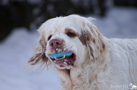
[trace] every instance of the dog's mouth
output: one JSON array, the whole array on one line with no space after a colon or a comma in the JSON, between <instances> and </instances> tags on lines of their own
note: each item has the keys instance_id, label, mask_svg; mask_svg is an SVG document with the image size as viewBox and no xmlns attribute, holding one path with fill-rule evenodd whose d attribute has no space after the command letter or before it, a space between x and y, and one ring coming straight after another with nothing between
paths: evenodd
<instances>
[{"instance_id":1,"label":"dog's mouth","mask_svg":"<svg viewBox=\"0 0 137 90\"><path fill-rule=\"evenodd\" d=\"M76 55L72 52L61 52L59 53L55 53L50 55L50 59L54 62L52 63L59 65L61 67L70 66L74 66L74 62L76 61Z\"/></svg>"}]
</instances>

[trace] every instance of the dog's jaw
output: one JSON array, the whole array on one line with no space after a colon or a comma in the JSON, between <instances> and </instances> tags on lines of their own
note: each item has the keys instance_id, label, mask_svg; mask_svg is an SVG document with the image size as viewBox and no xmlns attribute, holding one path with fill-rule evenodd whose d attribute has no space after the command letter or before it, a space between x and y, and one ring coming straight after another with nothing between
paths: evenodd
<instances>
[{"instance_id":1,"label":"dog's jaw","mask_svg":"<svg viewBox=\"0 0 137 90\"><path fill-rule=\"evenodd\" d=\"M71 69L75 64L76 58L75 54L71 54L73 55L69 57L60 58L62 59L56 59L58 60L52 59L50 57L50 61L51 59L53 63L56 68L61 69Z\"/></svg>"},{"instance_id":2,"label":"dog's jaw","mask_svg":"<svg viewBox=\"0 0 137 90\"><path fill-rule=\"evenodd\" d=\"M51 60L54 66L59 69L71 69L75 64L76 59L76 55L74 51L66 49L67 48L57 48L54 50L50 50L50 54L47 55L49 59L50 60ZM61 58L56 58L54 59L49 56L55 53L61 53L62 52L70 52L73 54L70 56L65 56Z\"/></svg>"}]
</instances>

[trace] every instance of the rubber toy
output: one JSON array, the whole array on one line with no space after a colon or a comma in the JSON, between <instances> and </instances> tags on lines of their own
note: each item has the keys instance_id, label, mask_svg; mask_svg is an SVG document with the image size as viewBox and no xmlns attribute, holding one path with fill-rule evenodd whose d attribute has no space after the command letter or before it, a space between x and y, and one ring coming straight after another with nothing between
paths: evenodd
<instances>
[{"instance_id":1,"label":"rubber toy","mask_svg":"<svg viewBox=\"0 0 137 90\"><path fill-rule=\"evenodd\" d=\"M64 56L71 56L72 54L72 52L60 52L62 53L57 53L50 55L50 58L54 59L57 58L62 58Z\"/></svg>"}]
</instances>

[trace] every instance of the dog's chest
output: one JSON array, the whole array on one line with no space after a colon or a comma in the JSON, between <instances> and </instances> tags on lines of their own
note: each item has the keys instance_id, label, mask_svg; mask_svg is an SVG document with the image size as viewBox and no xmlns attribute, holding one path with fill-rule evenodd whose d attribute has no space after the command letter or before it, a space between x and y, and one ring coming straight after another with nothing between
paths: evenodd
<instances>
[{"instance_id":1,"label":"dog's chest","mask_svg":"<svg viewBox=\"0 0 137 90\"><path fill-rule=\"evenodd\" d=\"M71 72L70 76L73 90L87 90L87 87L90 87L88 85L90 84L87 84L87 80L86 77L88 76L85 76L83 71L79 69L79 70L74 71L76 70L72 71ZM89 82L88 81L88 83L89 83Z\"/></svg>"}]
</instances>

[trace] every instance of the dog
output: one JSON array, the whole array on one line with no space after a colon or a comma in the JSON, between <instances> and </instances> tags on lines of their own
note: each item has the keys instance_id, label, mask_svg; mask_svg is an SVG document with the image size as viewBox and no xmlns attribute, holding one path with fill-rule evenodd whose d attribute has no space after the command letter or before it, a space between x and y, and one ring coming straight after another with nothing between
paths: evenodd
<instances>
[{"instance_id":1,"label":"dog","mask_svg":"<svg viewBox=\"0 0 137 90\"><path fill-rule=\"evenodd\" d=\"M94 18L87 18L77 15L70 15L68 16L63 16L50 19L43 23L38 30L40 36L36 45L33 56L32 56L28 62L28 63L32 65L39 64L49 66L53 66L57 72L59 76L61 81L62 87L65 90L128 90L130 89L129 84L132 83L137 86L137 39L109 39L102 35L99 31L96 26L93 22ZM122 84L123 85L127 85L127 87L122 87ZM121 86L121 87L117 87L117 86Z\"/></svg>"}]
</instances>

